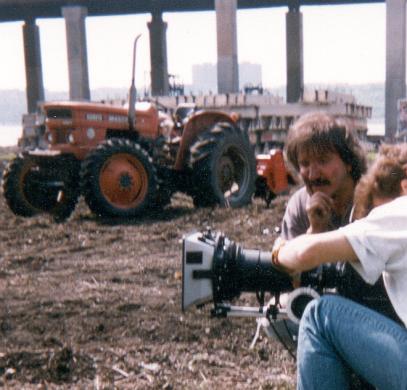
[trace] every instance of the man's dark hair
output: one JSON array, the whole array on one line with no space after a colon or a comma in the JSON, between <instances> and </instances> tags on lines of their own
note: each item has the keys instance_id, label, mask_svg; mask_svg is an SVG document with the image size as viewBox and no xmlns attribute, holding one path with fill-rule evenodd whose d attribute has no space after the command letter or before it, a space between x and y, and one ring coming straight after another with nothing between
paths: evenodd
<instances>
[{"instance_id":1,"label":"man's dark hair","mask_svg":"<svg viewBox=\"0 0 407 390\"><path fill-rule=\"evenodd\" d=\"M323 112L308 113L299 118L289 130L286 145L286 151L288 159L293 165L298 172L299 168L298 156L300 151L305 151L311 155L318 156L322 156L328 152L332 152L337 153L345 164L351 167L351 176L355 183L360 179L361 175L366 171L366 161L365 154L360 144L356 135L350 128L345 119L338 118Z\"/></svg>"}]
</instances>

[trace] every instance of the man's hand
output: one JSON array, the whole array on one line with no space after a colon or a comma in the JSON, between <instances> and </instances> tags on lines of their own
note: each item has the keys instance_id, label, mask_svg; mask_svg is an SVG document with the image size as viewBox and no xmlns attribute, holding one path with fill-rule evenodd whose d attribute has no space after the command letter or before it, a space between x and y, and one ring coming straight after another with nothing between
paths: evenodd
<instances>
[{"instance_id":1,"label":"man's hand","mask_svg":"<svg viewBox=\"0 0 407 390\"><path fill-rule=\"evenodd\" d=\"M322 192L315 192L310 198L306 206L306 210L310 224L310 226L307 232L308 234L321 233L330 230L330 226L333 209L333 200L329 196Z\"/></svg>"}]
</instances>

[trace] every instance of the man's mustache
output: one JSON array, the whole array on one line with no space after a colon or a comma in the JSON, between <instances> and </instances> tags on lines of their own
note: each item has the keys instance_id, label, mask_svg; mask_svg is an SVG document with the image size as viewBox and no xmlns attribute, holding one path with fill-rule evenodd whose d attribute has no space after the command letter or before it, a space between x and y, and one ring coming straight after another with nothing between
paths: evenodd
<instances>
[{"instance_id":1,"label":"man's mustache","mask_svg":"<svg viewBox=\"0 0 407 390\"><path fill-rule=\"evenodd\" d=\"M314 187L323 186L327 186L331 184L331 182L329 180L325 179L315 179L317 180L307 181L307 184L310 186L316 186Z\"/></svg>"}]
</instances>

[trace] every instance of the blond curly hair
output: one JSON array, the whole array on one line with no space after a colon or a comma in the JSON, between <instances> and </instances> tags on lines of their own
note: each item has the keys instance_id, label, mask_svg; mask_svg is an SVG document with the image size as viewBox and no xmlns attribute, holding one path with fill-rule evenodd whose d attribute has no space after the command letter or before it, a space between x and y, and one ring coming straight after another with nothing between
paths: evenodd
<instances>
[{"instance_id":1,"label":"blond curly hair","mask_svg":"<svg viewBox=\"0 0 407 390\"><path fill-rule=\"evenodd\" d=\"M374 198L381 199L393 199L401 195L401 181L407 178L407 143L392 145L386 144L381 147L377 158L368 171L360 180L355 189L353 219L359 219L364 217L372 210Z\"/></svg>"}]
</instances>

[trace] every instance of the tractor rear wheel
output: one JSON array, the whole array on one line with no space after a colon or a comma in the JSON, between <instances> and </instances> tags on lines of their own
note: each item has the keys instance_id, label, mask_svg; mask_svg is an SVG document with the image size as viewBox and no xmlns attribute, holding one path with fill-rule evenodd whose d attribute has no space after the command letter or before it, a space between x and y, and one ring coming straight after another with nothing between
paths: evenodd
<instances>
[{"instance_id":1,"label":"tractor rear wheel","mask_svg":"<svg viewBox=\"0 0 407 390\"><path fill-rule=\"evenodd\" d=\"M253 195L256 175L256 163L253 149L246 134L236 127L229 123L218 123L201 135L192 147L190 153L190 163L193 174L193 183L192 196L195 205L203 207L219 204L228 207L240 207L250 203Z\"/></svg>"},{"instance_id":2,"label":"tractor rear wheel","mask_svg":"<svg viewBox=\"0 0 407 390\"><path fill-rule=\"evenodd\" d=\"M46 159L42 160L28 155L19 155L10 162L5 171L3 179L3 191L7 204L14 214L25 217L31 217L39 213L49 213L56 222L61 222L69 217L75 208L79 196L78 181L78 168L74 161Z\"/></svg>"},{"instance_id":3,"label":"tractor rear wheel","mask_svg":"<svg viewBox=\"0 0 407 390\"><path fill-rule=\"evenodd\" d=\"M128 140L114 138L106 141L98 146L95 150L91 152L82 164L81 175L81 187L85 200L91 211L100 216L113 217L132 217L140 214L147 208L153 206L158 189L158 183L156 171L151 159L146 151L138 144Z\"/></svg>"}]
</instances>

